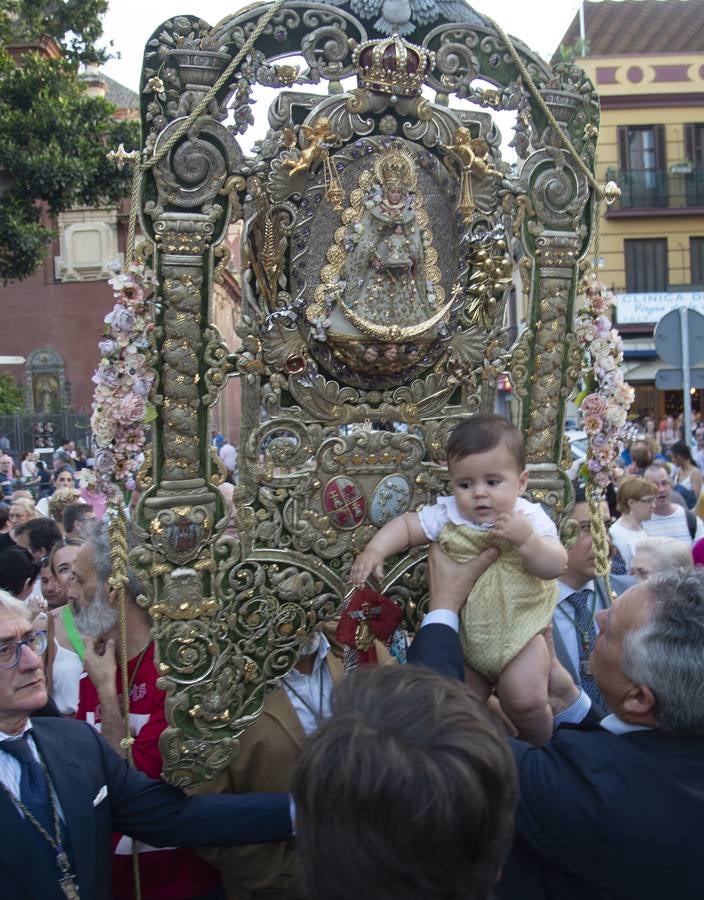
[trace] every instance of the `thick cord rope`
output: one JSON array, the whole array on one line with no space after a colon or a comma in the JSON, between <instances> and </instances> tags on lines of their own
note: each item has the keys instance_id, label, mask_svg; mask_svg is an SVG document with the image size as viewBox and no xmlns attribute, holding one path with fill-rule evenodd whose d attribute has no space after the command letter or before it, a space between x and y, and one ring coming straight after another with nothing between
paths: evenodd
<instances>
[{"instance_id":1,"label":"thick cord rope","mask_svg":"<svg viewBox=\"0 0 704 900\"><path fill-rule=\"evenodd\" d=\"M110 587L118 592L119 628L119 649L122 691L122 711L125 730L125 736L120 743L129 763L133 764L132 746L135 741L131 734L129 713L130 707L128 669L126 607L126 594L125 589L128 582L127 565L128 550L126 528L126 517L119 495L115 494L110 501L108 530L111 566L111 574L109 578ZM132 860L136 900L141 900L141 884L137 842L133 840Z\"/></svg>"},{"instance_id":2,"label":"thick cord rope","mask_svg":"<svg viewBox=\"0 0 704 900\"><path fill-rule=\"evenodd\" d=\"M600 200L604 197L604 187L598 183L592 172L584 162L562 127L557 121L532 79L523 61L520 57L510 38L497 23L488 17L484 16L487 22L496 30L497 34L505 44L526 86L550 124L556 131L563 145L582 172Z\"/></svg>"},{"instance_id":3,"label":"thick cord rope","mask_svg":"<svg viewBox=\"0 0 704 900\"><path fill-rule=\"evenodd\" d=\"M609 545L607 533L602 514L601 506L604 501L602 489L592 483L588 483L585 491L589 510L590 524L595 560L595 574L604 579L609 597L613 599L609 576L610 572Z\"/></svg>"},{"instance_id":4,"label":"thick cord rope","mask_svg":"<svg viewBox=\"0 0 704 900\"><path fill-rule=\"evenodd\" d=\"M132 762L132 745L134 741L130 734L127 659L126 600L125 588L128 582L127 565L128 550L126 532L126 519L119 495L116 494L110 502L108 531L110 546L111 573L109 579L110 587L118 592L119 624L119 651L121 658L121 669L126 736L121 742L122 749L126 751L127 759Z\"/></svg>"}]
</instances>

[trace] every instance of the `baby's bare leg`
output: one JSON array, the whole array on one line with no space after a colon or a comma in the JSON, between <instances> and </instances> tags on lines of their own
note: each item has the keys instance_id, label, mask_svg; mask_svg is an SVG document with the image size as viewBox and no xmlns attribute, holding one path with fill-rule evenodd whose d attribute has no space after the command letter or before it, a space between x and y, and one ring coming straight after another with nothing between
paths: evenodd
<instances>
[{"instance_id":1,"label":"baby's bare leg","mask_svg":"<svg viewBox=\"0 0 704 900\"><path fill-rule=\"evenodd\" d=\"M550 666L550 656L546 642L542 634L534 636L522 650L507 664L498 679L497 692L502 708L507 716L515 725L521 738L536 745L542 745L550 739L553 727L553 719L551 710L548 704L548 681Z\"/></svg>"},{"instance_id":2,"label":"baby's bare leg","mask_svg":"<svg viewBox=\"0 0 704 900\"><path fill-rule=\"evenodd\" d=\"M470 667L465 661L465 682L470 688L482 701L486 701L490 696L492 688L491 683L482 675Z\"/></svg>"}]
</instances>

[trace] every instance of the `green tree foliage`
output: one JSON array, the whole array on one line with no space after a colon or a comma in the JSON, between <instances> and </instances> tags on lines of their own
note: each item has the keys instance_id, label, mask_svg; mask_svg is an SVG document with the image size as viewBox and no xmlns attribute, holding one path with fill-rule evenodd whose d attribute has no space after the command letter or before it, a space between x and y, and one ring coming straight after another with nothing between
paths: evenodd
<instances>
[{"instance_id":1,"label":"green tree foliage","mask_svg":"<svg viewBox=\"0 0 704 900\"><path fill-rule=\"evenodd\" d=\"M21 412L24 411L24 391L14 380L10 375L0 375L0 415L12 415L17 411Z\"/></svg>"},{"instance_id":2,"label":"green tree foliage","mask_svg":"<svg viewBox=\"0 0 704 900\"><path fill-rule=\"evenodd\" d=\"M580 58L589 54L590 47L589 42L586 38L577 38L572 45L568 45L560 44L559 51L560 61L564 63L577 64Z\"/></svg>"},{"instance_id":3,"label":"green tree foliage","mask_svg":"<svg viewBox=\"0 0 704 900\"><path fill-rule=\"evenodd\" d=\"M41 3L36 0L9 0L9 12L0 13L0 51L0 278L4 283L30 276L43 260L51 234L46 217L73 207L107 204L129 194L129 170L120 173L106 158L106 153L123 142L130 148L140 145L138 124L114 119L114 107L100 98L88 97L78 76L78 60L93 61L102 58L95 44L101 33L100 16L108 5L104 0L63 0ZM29 53L18 66L6 49L7 44L36 39L46 33L64 46L66 57L54 61Z\"/></svg>"},{"instance_id":4,"label":"green tree foliage","mask_svg":"<svg viewBox=\"0 0 704 900\"><path fill-rule=\"evenodd\" d=\"M102 35L103 28L101 20L108 8L108 0L3 0L0 12L0 43L30 42L44 35L52 37L61 47L67 60L81 63L104 62L108 57L108 52L96 45Z\"/></svg>"}]
</instances>

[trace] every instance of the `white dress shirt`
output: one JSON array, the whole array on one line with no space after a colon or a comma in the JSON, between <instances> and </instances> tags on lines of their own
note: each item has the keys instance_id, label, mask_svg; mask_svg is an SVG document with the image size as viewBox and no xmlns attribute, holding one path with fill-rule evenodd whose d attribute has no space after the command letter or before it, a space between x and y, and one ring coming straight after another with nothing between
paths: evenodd
<instances>
[{"instance_id":1,"label":"white dress shirt","mask_svg":"<svg viewBox=\"0 0 704 900\"><path fill-rule=\"evenodd\" d=\"M554 717L555 729L561 724L578 724L583 721L590 710L592 703L585 691L581 690L580 695L573 704ZM600 726L615 735L621 735L638 731L651 730L649 727L630 724L623 721L615 714L610 714L601 720Z\"/></svg>"},{"instance_id":2,"label":"white dress shirt","mask_svg":"<svg viewBox=\"0 0 704 900\"><path fill-rule=\"evenodd\" d=\"M310 675L300 672L294 668L285 677L282 682L285 691L306 735L312 734L317 728L322 720L330 716L330 704L333 682L326 658L330 650L330 645L326 637L321 632L320 641Z\"/></svg>"},{"instance_id":3,"label":"white dress shirt","mask_svg":"<svg viewBox=\"0 0 704 900\"><path fill-rule=\"evenodd\" d=\"M19 799L21 776L22 771L20 762L13 756L3 751L0 746L0 782L11 794L15 799ZM59 799L49 777L49 784L60 819L65 822L63 811ZM0 732L0 741L19 737L32 728L31 723L28 719L20 734L12 735ZM27 742L35 759L41 763L41 758L32 735L28 735ZM20 814L24 819L24 814L21 809L17 807Z\"/></svg>"},{"instance_id":4,"label":"white dress shirt","mask_svg":"<svg viewBox=\"0 0 704 900\"><path fill-rule=\"evenodd\" d=\"M4 787L8 789L14 798L19 798L20 791L21 769L21 764L15 757L3 751L0 746L0 781ZM17 738L24 734L27 730L31 729L31 725L28 720L20 734L7 734L0 731L0 741ZM32 736L29 736L28 743L35 758L39 762L39 756Z\"/></svg>"}]
</instances>

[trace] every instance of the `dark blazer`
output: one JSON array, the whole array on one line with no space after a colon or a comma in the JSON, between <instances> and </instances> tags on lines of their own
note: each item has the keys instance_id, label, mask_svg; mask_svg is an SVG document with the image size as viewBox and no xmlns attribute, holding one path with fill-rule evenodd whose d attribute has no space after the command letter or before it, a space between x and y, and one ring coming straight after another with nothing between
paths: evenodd
<instances>
[{"instance_id":1,"label":"dark blazer","mask_svg":"<svg viewBox=\"0 0 704 900\"><path fill-rule=\"evenodd\" d=\"M36 743L47 765L66 823L82 900L108 900L111 896L112 831L118 831L154 846L184 846L259 843L287 840L291 835L288 794L214 795L187 798L181 791L160 781L151 780L127 764L90 725L74 720L43 717L32 721ZM0 791L0 896L5 900L66 900L57 883L57 872L44 853L37 854L35 841L40 841L31 825L22 818L5 791Z\"/></svg>"},{"instance_id":2,"label":"dark blazer","mask_svg":"<svg viewBox=\"0 0 704 900\"><path fill-rule=\"evenodd\" d=\"M704 863L704 738L675 736L652 730L615 735L598 726L561 727L547 746L538 749L518 740L510 740L519 773L520 800L517 812L515 844L496 890L497 900L690 900L701 900ZM440 658L448 649L453 660L458 639L453 630L440 624L420 629L409 651L409 659L448 672L447 661Z\"/></svg>"}]
</instances>

